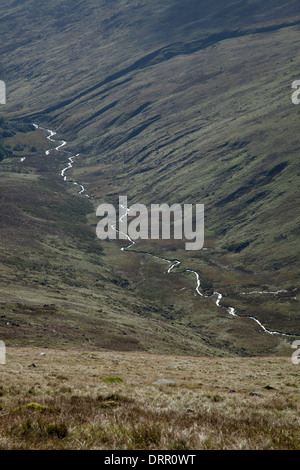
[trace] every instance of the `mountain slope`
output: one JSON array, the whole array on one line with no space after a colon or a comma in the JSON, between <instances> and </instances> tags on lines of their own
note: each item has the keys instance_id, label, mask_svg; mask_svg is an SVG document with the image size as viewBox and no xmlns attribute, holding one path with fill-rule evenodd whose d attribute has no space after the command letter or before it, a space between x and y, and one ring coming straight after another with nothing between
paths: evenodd
<instances>
[{"instance_id":1,"label":"mountain slope","mask_svg":"<svg viewBox=\"0 0 300 470\"><path fill-rule=\"evenodd\" d=\"M44 2L7 2L2 7L0 76L8 85L8 103L5 109L6 117L44 125L59 132L58 137L67 138L71 150L81 153L72 170L72 178L83 183L94 199L85 210L93 214L99 202L117 202L119 194L128 194L129 202L152 203L204 203L206 219L205 252L186 253L180 244L139 243L137 250L153 252L169 259L180 259L182 264L167 280L160 264L138 254L120 253L119 247L93 240L106 252L107 276L112 266L126 281L122 288L125 298L135 282L133 269L144 270L140 287L135 287L126 316L141 299L146 310L153 301L168 311L165 322L182 322L206 338L214 348L242 353L264 352L281 348L281 340L262 331L249 317L256 316L268 329L296 335L300 330L297 277L299 272L297 235L299 230L298 193L299 109L291 103L291 84L298 76L300 62L299 49L300 8L297 2L220 2L172 1L135 2L57 1L48 6ZM213 299L191 298L178 290L189 288L192 296L194 283L183 271L186 267L200 272L203 289L210 295L215 290L223 292L223 306L234 306L240 318L230 318L226 309L219 310ZM39 161L27 158L28 171L41 172ZM53 163L51 178L62 169L58 160ZM278 294L249 294L254 291L273 292L287 290ZM64 186L74 198L74 189L70 183ZM96 217L90 216L91 225L96 224ZM120 295L119 291L111 295L115 300Z\"/></svg>"}]
</instances>

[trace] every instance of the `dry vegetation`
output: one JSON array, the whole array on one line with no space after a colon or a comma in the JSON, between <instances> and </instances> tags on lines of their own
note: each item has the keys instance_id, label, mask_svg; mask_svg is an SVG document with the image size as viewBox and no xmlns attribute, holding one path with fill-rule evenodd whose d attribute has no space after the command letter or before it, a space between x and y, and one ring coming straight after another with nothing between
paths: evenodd
<instances>
[{"instance_id":1,"label":"dry vegetation","mask_svg":"<svg viewBox=\"0 0 300 470\"><path fill-rule=\"evenodd\" d=\"M291 82L299 77L300 56L299 39L300 9L295 0L237 1L205 0L139 0L107 2L103 0L55 0L50 5L45 2L3 0L0 36L1 77L9 86L9 98L0 120L0 337L8 346L6 366L0 364L0 449L157 449L161 450L234 449L300 449L299 420L299 367L291 363L290 341L299 334L299 217L296 212L298 192L299 108L291 104ZM127 194L130 202L205 203L205 252L187 253L179 243L140 242L128 252L120 252L121 243L101 242L97 239L95 209L100 202L116 202L119 194ZM60 176L69 156L64 151L45 154L50 145L45 132L29 130L32 121L57 131L56 137L68 140L67 149L78 156L66 184ZM147 255L147 251L166 259L180 259L182 264L167 275L167 263ZM201 279L201 290L211 297L201 297L195 293L195 276L185 269L196 270ZM291 336L269 335L250 317L256 316L268 328ZM74 180L82 182L93 200L78 195ZM213 291L223 292L222 307L217 306ZM237 317L228 314L228 306L235 306Z\"/></svg>"},{"instance_id":2,"label":"dry vegetation","mask_svg":"<svg viewBox=\"0 0 300 470\"><path fill-rule=\"evenodd\" d=\"M290 358L202 358L130 353L115 353L104 351L82 352L33 348L8 348L7 364L1 366L0 449L149 449L153 450L218 449L300 449L299 420L299 366L293 365ZM163 379L170 383L154 383Z\"/></svg>"}]
</instances>

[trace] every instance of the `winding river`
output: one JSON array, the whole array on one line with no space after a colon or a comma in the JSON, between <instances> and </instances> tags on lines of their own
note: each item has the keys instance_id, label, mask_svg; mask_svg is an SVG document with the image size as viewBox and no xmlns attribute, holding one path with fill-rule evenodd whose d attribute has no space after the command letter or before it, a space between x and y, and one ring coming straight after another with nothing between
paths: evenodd
<instances>
[{"instance_id":1,"label":"winding river","mask_svg":"<svg viewBox=\"0 0 300 470\"><path fill-rule=\"evenodd\" d=\"M222 305L223 295L219 292L213 292L213 294L209 296L205 295L201 292L201 281L199 273L191 269L186 269L182 272L192 273L196 279L195 293L201 297L216 297L215 303L219 308L226 309L230 316L242 318L247 318L257 323L263 331L271 335L279 335L287 337L295 337L296 335L287 334L269 330L256 318L252 316L238 316L234 307L226 307ZM59 143L57 147L49 148L45 153L48 157L52 151L62 152L68 155L72 153L63 149L68 143L64 140L56 140L52 138L56 135L56 132L52 130L44 128L36 124L33 124L35 128L47 133L48 134L47 139L55 143ZM65 173L73 168L74 160L79 154L68 157L67 166L61 170L60 174L63 178L65 182L70 182L79 187L78 194L83 195L90 199L94 199L94 197L87 194L84 186L79 182L68 179ZM170 265L167 270L168 275L176 268L180 266L181 261L177 260L170 260L153 254L148 252L134 250L133 253L142 253L163 261ZM242 295L250 295L261 294L276 295L280 293L287 292L286 290L280 290L276 291L261 291L243 292ZM130 238L128 234L125 234L129 243L128 245L121 248L121 251L129 250L136 242ZM116 231L120 232L114 224L111 227ZM126 213L118 220L120 221L127 215ZM25 159L24 157L21 160L22 163Z\"/></svg>"},{"instance_id":2,"label":"winding river","mask_svg":"<svg viewBox=\"0 0 300 470\"><path fill-rule=\"evenodd\" d=\"M54 143L60 142L60 145L57 146L53 148L47 149L45 153L48 157L53 150L60 152L63 152L69 155L71 154L71 152L61 149L68 143L64 140L61 140L57 141L53 138L56 134L56 132L52 130L43 128L43 127L36 125L38 124L33 124L34 127L48 133L47 139ZM72 156L68 157L68 162L67 167L61 170L61 176L63 177L64 181L67 181L67 177L65 174L66 171L71 169L72 167L73 169L74 158L78 157L80 155L79 153L74 156ZM85 190L84 186L76 181L72 181L73 184L80 187L78 194L83 194L88 198L93 200L93 196L88 195ZM24 157L21 161L25 161Z\"/></svg>"}]
</instances>

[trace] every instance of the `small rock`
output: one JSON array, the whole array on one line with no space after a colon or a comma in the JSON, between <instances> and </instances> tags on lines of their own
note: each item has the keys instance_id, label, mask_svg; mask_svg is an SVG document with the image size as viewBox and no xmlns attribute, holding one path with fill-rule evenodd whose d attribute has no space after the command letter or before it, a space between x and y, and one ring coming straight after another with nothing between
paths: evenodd
<instances>
[{"instance_id":1,"label":"small rock","mask_svg":"<svg viewBox=\"0 0 300 470\"><path fill-rule=\"evenodd\" d=\"M276 390L274 387L267 385L264 387L263 386L264 389L269 390Z\"/></svg>"},{"instance_id":2,"label":"small rock","mask_svg":"<svg viewBox=\"0 0 300 470\"><path fill-rule=\"evenodd\" d=\"M46 356L46 353L40 353L40 356Z\"/></svg>"},{"instance_id":3,"label":"small rock","mask_svg":"<svg viewBox=\"0 0 300 470\"><path fill-rule=\"evenodd\" d=\"M249 395L251 396L255 396L260 397L261 395L255 392L250 392Z\"/></svg>"},{"instance_id":4,"label":"small rock","mask_svg":"<svg viewBox=\"0 0 300 470\"><path fill-rule=\"evenodd\" d=\"M231 393L237 393L235 389L231 389L230 392Z\"/></svg>"},{"instance_id":5,"label":"small rock","mask_svg":"<svg viewBox=\"0 0 300 470\"><path fill-rule=\"evenodd\" d=\"M33 368L37 367L35 363L33 363L28 367L33 367Z\"/></svg>"},{"instance_id":6,"label":"small rock","mask_svg":"<svg viewBox=\"0 0 300 470\"><path fill-rule=\"evenodd\" d=\"M168 379L159 379L156 381L152 383L155 384L174 384L177 383L173 381Z\"/></svg>"},{"instance_id":7,"label":"small rock","mask_svg":"<svg viewBox=\"0 0 300 470\"><path fill-rule=\"evenodd\" d=\"M195 410L189 408L185 411L188 413L195 413Z\"/></svg>"}]
</instances>

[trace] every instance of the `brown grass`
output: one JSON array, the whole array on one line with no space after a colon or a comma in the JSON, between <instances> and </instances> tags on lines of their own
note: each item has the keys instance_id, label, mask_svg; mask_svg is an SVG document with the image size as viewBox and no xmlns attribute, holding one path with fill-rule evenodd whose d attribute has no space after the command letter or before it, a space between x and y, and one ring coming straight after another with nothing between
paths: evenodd
<instances>
[{"instance_id":1,"label":"brown grass","mask_svg":"<svg viewBox=\"0 0 300 470\"><path fill-rule=\"evenodd\" d=\"M1 366L0 405L0 449L156 449L160 450L209 449L300 449L299 420L299 366L293 365L290 358L202 358L129 353L114 353L105 351L83 352L29 348L8 348L7 365ZM170 383L153 383L162 378Z\"/></svg>"}]
</instances>

